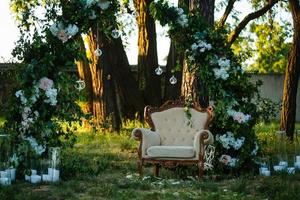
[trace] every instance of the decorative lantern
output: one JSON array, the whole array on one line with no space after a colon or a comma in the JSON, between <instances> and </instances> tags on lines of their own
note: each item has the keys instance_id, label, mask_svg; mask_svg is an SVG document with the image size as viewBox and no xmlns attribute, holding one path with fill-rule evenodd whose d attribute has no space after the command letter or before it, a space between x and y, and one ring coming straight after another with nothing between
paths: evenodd
<instances>
[{"instance_id":1,"label":"decorative lantern","mask_svg":"<svg viewBox=\"0 0 300 200\"><path fill-rule=\"evenodd\" d=\"M58 147L50 147L49 150L48 160L43 162L45 163L43 164L44 168L44 171L42 177L43 177L43 181L50 182L57 182L59 181L60 173L59 167L60 163L60 148Z\"/></svg>"},{"instance_id":2,"label":"decorative lantern","mask_svg":"<svg viewBox=\"0 0 300 200\"><path fill-rule=\"evenodd\" d=\"M3 186L11 185L11 173L9 167L9 161L10 147L9 136L7 135L0 135L0 185L5 185Z\"/></svg>"},{"instance_id":3,"label":"decorative lantern","mask_svg":"<svg viewBox=\"0 0 300 200\"><path fill-rule=\"evenodd\" d=\"M295 137L294 142L295 148L294 163L295 168L300 169L300 130L296 130L295 133Z\"/></svg>"},{"instance_id":4,"label":"decorative lantern","mask_svg":"<svg viewBox=\"0 0 300 200\"><path fill-rule=\"evenodd\" d=\"M287 169L288 165L287 153L286 148L286 143L287 141L286 136L286 132L284 131L276 131L275 144L275 148L277 160L277 164L273 166L275 172L276 171L282 171Z\"/></svg>"}]
</instances>

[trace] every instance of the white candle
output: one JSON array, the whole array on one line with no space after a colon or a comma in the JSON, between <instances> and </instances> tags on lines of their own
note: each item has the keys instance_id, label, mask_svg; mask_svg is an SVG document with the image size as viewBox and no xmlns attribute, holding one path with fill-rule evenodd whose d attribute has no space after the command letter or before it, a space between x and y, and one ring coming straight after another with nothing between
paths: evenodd
<instances>
[{"instance_id":1,"label":"white candle","mask_svg":"<svg viewBox=\"0 0 300 200\"><path fill-rule=\"evenodd\" d=\"M41 176L37 175L31 175L30 178L30 182L34 184L37 183L39 183L41 180Z\"/></svg>"},{"instance_id":2,"label":"white candle","mask_svg":"<svg viewBox=\"0 0 300 200\"><path fill-rule=\"evenodd\" d=\"M295 168L293 167L288 167L287 170L288 174L295 174Z\"/></svg>"},{"instance_id":3,"label":"white candle","mask_svg":"<svg viewBox=\"0 0 300 200\"><path fill-rule=\"evenodd\" d=\"M296 156L296 162L300 162L300 156Z\"/></svg>"},{"instance_id":4,"label":"white candle","mask_svg":"<svg viewBox=\"0 0 300 200\"><path fill-rule=\"evenodd\" d=\"M284 168L285 167L280 165L276 165L272 168L274 168L274 171L282 171Z\"/></svg>"},{"instance_id":5,"label":"white candle","mask_svg":"<svg viewBox=\"0 0 300 200\"><path fill-rule=\"evenodd\" d=\"M268 171L268 168L266 167L260 167L259 169L260 175L261 173L261 176L264 171Z\"/></svg>"},{"instance_id":6,"label":"white candle","mask_svg":"<svg viewBox=\"0 0 300 200\"><path fill-rule=\"evenodd\" d=\"M270 176L270 171L268 170L264 170L266 171L262 171L261 175L266 176Z\"/></svg>"},{"instance_id":7,"label":"white candle","mask_svg":"<svg viewBox=\"0 0 300 200\"><path fill-rule=\"evenodd\" d=\"M16 178L16 170L17 169L13 168L8 169L10 170L10 176L12 181L14 181Z\"/></svg>"},{"instance_id":8,"label":"white candle","mask_svg":"<svg viewBox=\"0 0 300 200\"><path fill-rule=\"evenodd\" d=\"M37 170L31 170L31 175L37 175Z\"/></svg>"},{"instance_id":9,"label":"white candle","mask_svg":"<svg viewBox=\"0 0 300 200\"><path fill-rule=\"evenodd\" d=\"M279 164L279 166L283 166L285 169L288 165L289 164L285 161L280 161Z\"/></svg>"},{"instance_id":10,"label":"white candle","mask_svg":"<svg viewBox=\"0 0 300 200\"><path fill-rule=\"evenodd\" d=\"M53 182L55 182L59 181L59 179L60 171L55 169L53 169Z\"/></svg>"},{"instance_id":11,"label":"white candle","mask_svg":"<svg viewBox=\"0 0 300 200\"><path fill-rule=\"evenodd\" d=\"M296 162L295 161L294 166L296 169L300 169L300 162Z\"/></svg>"},{"instance_id":12,"label":"white candle","mask_svg":"<svg viewBox=\"0 0 300 200\"><path fill-rule=\"evenodd\" d=\"M25 181L30 181L30 176L26 175L25 176Z\"/></svg>"},{"instance_id":13,"label":"white candle","mask_svg":"<svg viewBox=\"0 0 300 200\"><path fill-rule=\"evenodd\" d=\"M7 185L11 185L11 182L9 178L0 178L0 184L6 186Z\"/></svg>"},{"instance_id":14,"label":"white candle","mask_svg":"<svg viewBox=\"0 0 300 200\"><path fill-rule=\"evenodd\" d=\"M51 180L51 176L47 174L43 174L42 176L42 180L45 182L50 182Z\"/></svg>"},{"instance_id":15,"label":"white candle","mask_svg":"<svg viewBox=\"0 0 300 200\"><path fill-rule=\"evenodd\" d=\"M8 173L5 171L0 171L0 178L8 178L7 175L8 177Z\"/></svg>"}]
</instances>

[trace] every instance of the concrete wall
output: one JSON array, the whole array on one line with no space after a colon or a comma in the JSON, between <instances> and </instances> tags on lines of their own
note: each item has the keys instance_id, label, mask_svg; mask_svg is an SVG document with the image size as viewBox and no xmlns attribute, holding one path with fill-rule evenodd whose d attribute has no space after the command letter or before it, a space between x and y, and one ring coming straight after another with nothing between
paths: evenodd
<instances>
[{"instance_id":1,"label":"concrete wall","mask_svg":"<svg viewBox=\"0 0 300 200\"><path fill-rule=\"evenodd\" d=\"M269 98L274 101L277 102L281 102L282 98L283 88L284 75L282 74L256 74L251 76L253 81L262 80L263 84L260 89L261 95L263 97ZM296 121L300 123L300 80L298 84L297 100L296 117ZM277 117L279 120L279 113Z\"/></svg>"}]
</instances>

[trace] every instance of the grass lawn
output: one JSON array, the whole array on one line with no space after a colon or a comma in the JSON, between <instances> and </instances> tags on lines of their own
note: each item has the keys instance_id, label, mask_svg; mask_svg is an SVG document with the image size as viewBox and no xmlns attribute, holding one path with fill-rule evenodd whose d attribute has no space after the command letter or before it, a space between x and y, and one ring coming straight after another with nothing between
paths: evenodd
<instances>
[{"instance_id":1,"label":"grass lawn","mask_svg":"<svg viewBox=\"0 0 300 200\"><path fill-rule=\"evenodd\" d=\"M212 175L206 175L202 181L193 180L193 168L182 169L175 172L171 170L164 169L161 174L161 178L152 177L152 167L146 168L143 180L136 175L136 154L135 149L138 144L130 139L130 128L124 129L121 134L87 133L78 133L78 142L74 148L65 150L62 155L62 180L56 184L43 184L32 185L23 181L18 181L9 187L4 187L0 188L0 200L7 200L18 199L22 200L47 199L135 199L215 199L232 199L236 200L241 199L284 199L288 200L295 199L300 199L300 171L293 175L284 174L268 177L262 177L249 174L242 175L238 177L223 177ZM272 131L272 124L268 127L257 127L257 131L260 138L265 139L268 132Z\"/></svg>"}]
</instances>

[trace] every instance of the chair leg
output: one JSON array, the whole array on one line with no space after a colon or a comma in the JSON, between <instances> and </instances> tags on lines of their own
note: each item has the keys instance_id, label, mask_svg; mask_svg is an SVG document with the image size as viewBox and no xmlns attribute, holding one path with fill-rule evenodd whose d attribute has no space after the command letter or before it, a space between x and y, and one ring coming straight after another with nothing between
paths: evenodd
<instances>
[{"instance_id":1,"label":"chair leg","mask_svg":"<svg viewBox=\"0 0 300 200\"><path fill-rule=\"evenodd\" d=\"M157 177L159 176L159 168L160 168L159 164L155 164L154 167L154 176Z\"/></svg>"},{"instance_id":2,"label":"chair leg","mask_svg":"<svg viewBox=\"0 0 300 200\"><path fill-rule=\"evenodd\" d=\"M143 175L143 162L141 161L137 161L138 172L141 178Z\"/></svg>"},{"instance_id":3,"label":"chair leg","mask_svg":"<svg viewBox=\"0 0 300 200\"><path fill-rule=\"evenodd\" d=\"M204 171L204 165L203 161L199 161L198 166L198 178L201 179L203 175Z\"/></svg>"}]
</instances>

